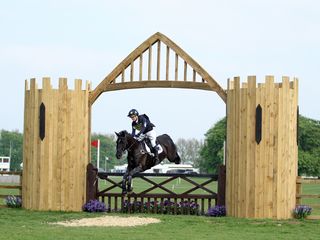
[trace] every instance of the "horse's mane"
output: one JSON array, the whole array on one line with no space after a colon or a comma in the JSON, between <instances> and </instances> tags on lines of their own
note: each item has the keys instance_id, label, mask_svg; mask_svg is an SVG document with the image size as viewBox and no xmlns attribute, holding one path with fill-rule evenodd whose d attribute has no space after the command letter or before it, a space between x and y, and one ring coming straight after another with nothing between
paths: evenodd
<instances>
[{"instance_id":1,"label":"horse's mane","mask_svg":"<svg viewBox=\"0 0 320 240\"><path fill-rule=\"evenodd\" d=\"M124 136L130 134L126 131L128 130L123 130L119 132L119 135Z\"/></svg>"}]
</instances>

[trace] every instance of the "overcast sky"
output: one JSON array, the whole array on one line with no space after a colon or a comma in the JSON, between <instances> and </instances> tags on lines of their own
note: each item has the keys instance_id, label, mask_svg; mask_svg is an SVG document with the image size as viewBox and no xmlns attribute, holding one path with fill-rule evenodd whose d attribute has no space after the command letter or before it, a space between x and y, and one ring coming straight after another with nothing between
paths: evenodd
<instances>
[{"instance_id":1,"label":"overcast sky","mask_svg":"<svg viewBox=\"0 0 320 240\"><path fill-rule=\"evenodd\" d=\"M247 75L256 75L261 83L265 75L274 75L279 82L282 76L299 77L299 96L300 114L310 118L320 120L319 96L320 42L320 1L314 0L223 0L163 0L159 1L137 0L133 1L81 0L54 0L50 1L38 0L2 0L0 4L0 69L1 89L0 100L1 108L0 129L23 131L24 85L25 79L36 78L41 88L41 77L51 77L53 86L58 87L58 77L67 77L69 88L73 88L73 82L75 78L91 81L93 89L132 51L155 32L160 32L166 35L183 49L207 71L224 89L227 85L227 79L239 75L244 82ZM130 130L131 122L126 116L130 108L136 108L142 113L147 113L156 126L157 134L167 133L175 139L182 138L204 139L204 134L219 120L225 116L225 104L215 92L179 89L138 89L108 92L101 95L93 106L92 119L92 132L111 133L125 129Z\"/></svg>"}]
</instances>

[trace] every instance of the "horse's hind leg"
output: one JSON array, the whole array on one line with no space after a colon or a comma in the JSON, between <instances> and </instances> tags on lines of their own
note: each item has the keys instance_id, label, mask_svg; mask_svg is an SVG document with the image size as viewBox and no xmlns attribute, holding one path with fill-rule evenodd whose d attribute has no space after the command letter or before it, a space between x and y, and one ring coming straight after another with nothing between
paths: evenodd
<instances>
[{"instance_id":1,"label":"horse's hind leg","mask_svg":"<svg viewBox=\"0 0 320 240\"><path fill-rule=\"evenodd\" d=\"M180 156L179 156L177 152L172 152L174 153L169 153L168 152L167 157L170 162L174 162L176 164L180 164L181 162Z\"/></svg>"},{"instance_id":2,"label":"horse's hind leg","mask_svg":"<svg viewBox=\"0 0 320 240\"><path fill-rule=\"evenodd\" d=\"M177 152L176 155L174 159L175 164L180 164L181 163L181 159L179 155L178 154Z\"/></svg>"}]
</instances>

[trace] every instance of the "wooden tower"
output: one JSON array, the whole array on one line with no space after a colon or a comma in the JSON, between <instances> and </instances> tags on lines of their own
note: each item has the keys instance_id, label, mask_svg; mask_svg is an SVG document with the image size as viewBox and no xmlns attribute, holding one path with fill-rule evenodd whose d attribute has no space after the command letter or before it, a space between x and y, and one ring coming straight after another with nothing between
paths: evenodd
<instances>
[{"instance_id":1,"label":"wooden tower","mask_svg":"<svg viewBox=\"0 0 320 240\"><path fill-rule=\"evenodd\" d=\"M68 89L66 78L59 78L59 89L53 89L48 78L43 78L42 84L43 88L38 89L35 79L31 79L30 89L26 80L25 93L24 130L23 157L23 178L22 187L23 207L27 209L40 210L80 211L85 201L86 185L86 167L89 161L89 148L88 143L90 142L89 129L90 113L88 104L90 85L86 84L85 90L82 90L82 80L75 80L75 90Z\"/></svg>"},{"instance_id":2,"label":"wooden tower","mask_svg":"<svg viewBox=\"0 0 320 240\"><path fill-rule=\"evenodd\" d=\"M298 80L289 81L289 77L283 77L282 83L274 83L273 76L267 76L265 83L256 85L256 78L252 75L240 88L240 80L237 76L233 81L228 82L227 99L227 127L226 202L227 214L231 216L249 218L263 218L286 219L290 218L296 202L296 185L298 152L297 139Z\"/></svg>"}]
</instances>

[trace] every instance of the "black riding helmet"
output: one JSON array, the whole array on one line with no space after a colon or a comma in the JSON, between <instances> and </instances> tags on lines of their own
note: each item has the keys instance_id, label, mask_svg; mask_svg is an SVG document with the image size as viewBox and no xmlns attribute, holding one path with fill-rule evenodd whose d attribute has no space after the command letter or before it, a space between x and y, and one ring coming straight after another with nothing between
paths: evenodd
<instances>
[{"instance_id":1,"label":"black riding helmet","mask_svg":"<svg viewBox=\"0 0 320 240\"><path fill-rule=\"evenodd\" d=\"M135 109L131 109L128 114L127 116L130 117L134 115L138 116L139 114L137 110Z\"/></svg>"}]
</instances>

